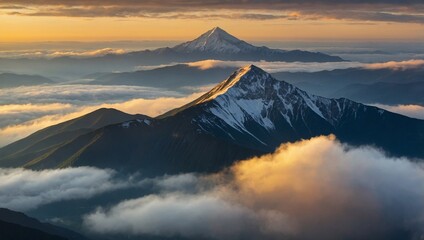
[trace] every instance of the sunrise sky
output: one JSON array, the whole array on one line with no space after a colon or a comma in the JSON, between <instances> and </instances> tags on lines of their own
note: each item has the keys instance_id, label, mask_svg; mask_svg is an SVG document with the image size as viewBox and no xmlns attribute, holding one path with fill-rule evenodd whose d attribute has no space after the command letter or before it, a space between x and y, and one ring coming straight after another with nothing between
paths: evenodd
<instances>
[{"instance_id":1,"label":"sunrise sky","mask_svg":"<svg viewBox=\"0 0 424 240\"><path fill-rule=\"evenodd\" d=\"M103 41L126 40L188 40L215 26L219 26L243 39L262 41L285 40L335 40L418 41L424 41L424 4L418 0L401 1L391 0L358 0L354 1L316 0L302 1L302 5L293 0L280 1L276 0L260 1L250 0L222 1L212 0L201 1L183 0L146 1L126 0L121 1L79 0L2 0L0 4L0 42L68 41Z\"/></svg>"}]
</instances>

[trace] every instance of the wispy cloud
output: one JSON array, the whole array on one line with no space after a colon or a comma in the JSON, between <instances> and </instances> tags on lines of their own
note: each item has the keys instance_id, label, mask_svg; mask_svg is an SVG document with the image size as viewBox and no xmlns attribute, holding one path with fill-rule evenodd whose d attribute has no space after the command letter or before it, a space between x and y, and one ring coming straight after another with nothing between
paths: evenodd
<instances>
[{"instance_id":1,"label":"wispy cloud","mask_svg":"<svg viewBox=\"0 0 424 240\"><path fill-rule=\"evenodd\" d=\"M163 65L149 66L139 66L137 70L148 70L171 66L178 64L182 64L204 70L215 68L228 68L226 67L239 68L251 64L253 64L271 73L280 72L315 72L327 70L354 68L377 69L382 69L386 68L396 70L403 70L423 68L424 66L424 60L420 59L413 59L402 61L395 61L372 63L350 62L334 62L329 63L311 62L282 62L274 61L276 62L258 61L227 61L210 59L208 60L184 63L175 63Z\"/></svg>"},{"instance_id":2,"label":"wispy cloud","mask_svg":"<svg viewBox=\"0 0 424 240\"><path fill-rule=\"evenodd\" d=\"M57 103L47 104L33 104L29 103L27 104L18 104L0 105L0 128L10 125L18 124L24 122L38 118L46 115L62 113L66 113L73 110L73 106L70 104Z\"/></svg>"},{"instance_id":3,"label":"wispy cloud","mask_svg":"<svg viewBox=\"0 0 424 240\"><path fill-rule=\"evenodd\" d=\"M80 52L72 51L56 51L51 53L46 56L51 57L60 57L64 56L81 57L85 57L104 56L110 54L122 54L126 53L126 51L122 49L105 48L101 49Z\"/></svg>"},{"instance_id":4,"label":"wispy cloud","mask_svg":"<svg viewBox=\"0 0 424 240\"><path fill-rule=\"evenodd\" d=\"M378 150L370 147L353 147L342 144L331 137L319 137L291 144L282 145L275 153L240 162L224 172L213 175L188 175L174 176L156 179L157 186L165 186L160 193L124 201L112 207L100 208L85 216L84 223L87 229L102 234L113 234L152 235L165 237L174 236L215 239L281 239L286 237L297 239L345 239L354 236L358 239L365 239L371 236L375 239L390 239L393 235L404 234L414 237L423 234L424 198L424 191L418 187L424 180L424 171L420 166L405 159L388 157ZM175 182L170 180L180 178Z\"/></svg>"},{"instance_id":5,"label":"wispy cloud","mask_svg":"<svg viewBox=\"0 0 424 240\"><path fill-rule=\"evenodd\" d=\"M60 50L62 51L56 50L6 50L0 51L0 56L10 58L23 58L21 57L30 58L41 58L41 57L45 58L66 57L83 58L104 56L110 54L123 54L128 52L127 50L120 48L99 48L101 49L83 50Z\"/></svg>"},{"instance_id":6,"label":"wispy cloud","mask_svg":"<svg viewBox=\"0 0 424 240\"><path fill-rule=\"evenodd\" d=\"M424 23L424 17L421 13L424 7L422 1L417 0L405 1L384 0L374 1L344 1L326 0L284 1L278 0L260 1L250 0L224 1L205 0L207 1L171 0L159 2L155 1L134 1L130 0L118 1L101 1L97 0L81 1L69 1L65 0L57 1L49 0L43 1L13 0L8 0L1 2L7 14L38 16L60 16L83 17L125 17L166 18L174 19L179 18L230 18L262 20L281 18L289 20L345 19L352 20Z\"/></svg>"},{"instance_id":7,"label":"wispy cloud","mask_svg":"<svg viewBox=\"0 0 424 240\"><path fill-rule=\"evenodd\" d=\"M388 68L396 70L404 70L420 68L424 68L424 60L422 59L410 59L412 60L400 61L392 61L381 63L366 64L365 68L370 69L379 69Z\"/></svg>"}]
</instances>

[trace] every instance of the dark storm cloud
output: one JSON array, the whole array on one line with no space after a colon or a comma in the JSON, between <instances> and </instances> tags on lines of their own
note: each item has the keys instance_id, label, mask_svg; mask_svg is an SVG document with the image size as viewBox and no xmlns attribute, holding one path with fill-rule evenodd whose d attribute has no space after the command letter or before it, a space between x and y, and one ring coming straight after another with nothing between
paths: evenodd
<instances>
[{"instance_id":1,"label":"dark storm cloud","mask_svg":"<svg viewBox=\"0 0 424 240\"><path fill-rule=\"evenodd\" d=\"M399 1L391 0L363 0L351 1L343 0L339 1L333 0L306 0L302 1L288 0L266 0L262 1L248 0L222 1L214 0L199 1L187 0L147 1L125 0L121 1L81 0L72 1L68 0L30 0L7 0L1 2L6 6L12 5L17 7L10 9L6 14L40 16L101 17L126 17L165 18L232 18L260 20L278 19L282 18L290 20L302 19L311 20L326 18L373 21L402 22L424 23L424 3L420 0ZM211 10L225 10L214 14L210 14ZM19 7L27 7L31 9L19 10ZM285 13L296 12L296 15Z\"/></svg>"}]
</instances>

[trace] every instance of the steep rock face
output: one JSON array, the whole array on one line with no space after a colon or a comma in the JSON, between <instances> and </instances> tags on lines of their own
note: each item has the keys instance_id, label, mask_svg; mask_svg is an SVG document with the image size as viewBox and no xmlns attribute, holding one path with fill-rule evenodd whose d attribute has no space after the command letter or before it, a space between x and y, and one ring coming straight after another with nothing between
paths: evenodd
<instances>
[{"instance_id":1,"label":"steep rock face","mask_svg":"<svg viewBox=\"0 0 424 240\"><path fill-rule=\"evenodd\" d=\"M414 157L424 157L424 151L420 146L424 141L424 121L412 119L377 108L358 103L344 98L332 99L312 95L283 81L277 80L261 69L251 65L236 71L233 75L200 98L178 110L170 113L171 115L180 112L197 110L193 117L193 121L203 131L227 141L239 144L249 148L271 151L283 142L292 141L324 134L336 134L339 139L354 144L360 145L364 144L375 145L395 155L408 155Z\"/></svg>"}]
</instances>

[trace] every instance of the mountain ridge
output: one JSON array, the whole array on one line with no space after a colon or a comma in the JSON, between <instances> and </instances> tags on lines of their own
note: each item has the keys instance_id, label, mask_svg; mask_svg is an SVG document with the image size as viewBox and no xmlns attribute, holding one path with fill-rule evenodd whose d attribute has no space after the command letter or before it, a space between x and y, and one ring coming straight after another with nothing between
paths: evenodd
<instances>
[{"instance_id":1,"label":"mountain ridge","mask_svg":"<svg viewBox=\"0 0 424 240\"><path fill-rule=\"evenodd\" d=\"M286 82L277 80L268 73L253 65L249 65L236 71L226 80L219 84L210 91L192 102L173 110L158 117L163 118L174 116L190 108L195 108L199 105L205 105L207 110L199 116L195 116L194 120L201 124L202 129L213 127L219 121L227 129L221 132L231 138L238 131L243 131L247 134L253 136L244 141L250 148L255 148L254 144L262 144L270 150L278 146L281 142L280 140L275 142L266 140L277 138L268 132L276 130L274 122L283 120L283 127L278 131L285 131L289 135L298 135L307 137L309 132L317 136L316 126L311 125L302 118L313 117L313 124L319 123L322 134L330 134L340 125L345 115L351 115L355 118L358 110L364 112L368 109L377 109L372 107L357 103L344 98L336 99L330 99L310 94ZM252 135L246 126L262 129L260 134L264 140ZM288 137L285 141L294 141L297 139ZM386 110L378 109L379 114L384 114ZM209 132L216 132L220 129L214 129Z\"/></svg>"},{"instance_id":2,"label":"mountain ridge","mask_svg":"<svg viewBox=\"0 0 424 240\"><path fill-rule=\"evenodd\" d=\"M141 114L131 115L114 109L106 108L101 108L94 111L74 119L69 120L40 130L32 134L27 137L0 148L0 153L3 165L4 166L13 166L13 161L20 161L21 157L34 159L47 153L56 147L61 145L69 141L78 136L109 125L131 120L136 119L149 119L151 118ZM14 159L9 161L9 158Z\"/></svg>"},{"instance_id":3,"label":"mountain ridge","mask_svg":"<svg viewBox=\"0 0 424 240\"><path fill-rule=\"evenodd\" d=\"M271 152L282 143L296 141L322 135L335 134L340 141L355 145L372 145L382 149L394 156L405 156L415 158L424 158L424 121L410 118L374 107L358 103L344 98L330 99L310 94L286 82L275 79L270 74L255 66L251 65L240 69L203 96L184 106L147 121L137 119L111 125L83 134L60 146L50 153L24 166L36 169L76 166L92 166L130 171L136 169L147 175L168 174L184 172L210 172L217 171L239 160Z\"/></svg>"},{"instance_id":4,"label":"mountain ridge","mask_svg":"<svg viewBox=\"0 0 424 240\"><path fill-rule=\"evenodd\" d=\"M50 79L43 76L37 75L22 74L10 73L0 73L0 89L3 88L10 88L24 86L33 86L45 84L50 84L54 83L54 81Z\"/></svg>"},{"instance_id":5,"label":"mountain ridge","mask_svg":"<svg viewBox=\"0 0 424 240\"><path fill-rule=\"evenodd\" d=\"M38 239L36 238L30 238L30 235L33 234L41 235L39 239L52 239L83 240L87 240L87 238L80 234L71 230L64 228L48 223L44 223L34 218L30 217L23 213L4 208L0 208L0 225L2 225L1 222L8 223L7 226L11 226L16 225L21 227L16 228L20 231L28 231L29 235L27 238L19 238L16 236L7 239Z\"/></svg>"}]
</instances>

